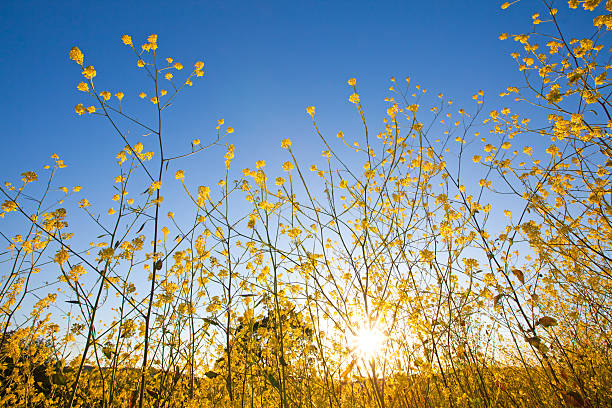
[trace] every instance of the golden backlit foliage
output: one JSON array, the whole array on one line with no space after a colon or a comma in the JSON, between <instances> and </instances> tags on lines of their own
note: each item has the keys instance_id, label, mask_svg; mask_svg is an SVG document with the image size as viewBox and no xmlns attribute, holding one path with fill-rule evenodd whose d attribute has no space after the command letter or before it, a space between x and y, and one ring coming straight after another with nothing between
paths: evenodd
<instances>
[{"instance_id":1,"label":"golden backlit foliage","mask_svg":"<svg viewBox=\"0 0 612 408\"><path fill-rule=\"evenodd\" d=\"M77 115L96 115L108 121L123 147L116 156L111 204L97 204L82 196L81 187L56 186L54 176L67 165L55 154L43 175L27 170L19 182L2 186L2 232L7 241L0 284L0 350L0 406L39 407L556 407L608 407L612 405L612 200L610 181L612 166L609 38L612 21L612 1L573 0L560 12L543 2L529 34L502 33L499 39L516 41L514 58L526 82L509 88L500 95L530 107L531 119L503 107L485 113L485 94L476 91L472 107L458 108L443 93L431 99L420 86L391 78L386 115L375 125L366 120L356 78L348 78L348 97L363 125L360 135L322 131L316 116L328 114L309 106L305 112L324 151L312 164L299 161L291 139L280 141L284 164L275 170L259 158L252 168L236 169L232 163L241 148L229 139L234 129L219 118L211 137L179 141L168 137L163 118L177 96L206 73L200 60L189 66L159 55L157 34L137 48L129 34L120 38L150 82L147 90L102 90L95 80L101 75L77 46L68 55L79 68L81 100L74 108ZM567 38L557 21L557 13L575 13L578 7L592 13L594 29L582 38ZM208 170L220 180L207 186L180 167L186 158L218 155L225 165ZM138 118L129 112L137 104L146 104L152 115ZM74 213L88 218L88 228L71 229ZM164 193L177 188L185 192L181 199Z\"/></svg>"}]
</instances>

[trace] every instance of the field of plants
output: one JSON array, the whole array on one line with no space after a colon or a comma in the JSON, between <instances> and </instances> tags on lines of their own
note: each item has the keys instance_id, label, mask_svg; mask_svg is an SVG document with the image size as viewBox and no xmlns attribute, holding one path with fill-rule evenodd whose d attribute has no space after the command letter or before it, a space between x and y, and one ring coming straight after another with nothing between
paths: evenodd
<instances>
[{"instance_id":1,"label":"field of plants","mask_svg":"<svg viewBox=\"0 0 612 408\"><path fill-rule=\"evenodd\" d=\"M42 171L25 171L13 182L2 182L1 191L0 318L0 407L283 407L526 407L612 407L612 89L607 74L612 67L612 0L572 0L554 5L535 1L531 33L502 33L498 40L514 42L513 58L525 81L502 91L507 106L490 107L483 92L476 92L468 106L457 106L444 94L432 95L408 78L390 78L384 116L367 119L358 79L347 78L347 98L360 120L360 134L321 131L316 106L304 106L304 119L312 123L313 143L319 143L322 155L304 163L296 142L277 134L282 168L266 167L266 157L253 158L253 168L236 168L236 156L249 154L232 140L231 114L220 120L208 139L176 140L165 119L177 99L206 79L204 62L176 62L155 33L142 41L125 33L118 42L149 85L141 90L121 83L112 91L97 85L96 57L75 46L68 51L80 95L73 111L94 126L108 126L118 153L107 162L115 171L114 180L91 180L112 185L115 193L104 202L89 201L78 186L62 186L56 182L61 172L79 171L54 154ZM588 12L594 24L578 38L566 35L557 15ZM197 175L180 169L187 159L221 164L208 170L219 182L202 186Z\"/></svg>"}]
</instances>

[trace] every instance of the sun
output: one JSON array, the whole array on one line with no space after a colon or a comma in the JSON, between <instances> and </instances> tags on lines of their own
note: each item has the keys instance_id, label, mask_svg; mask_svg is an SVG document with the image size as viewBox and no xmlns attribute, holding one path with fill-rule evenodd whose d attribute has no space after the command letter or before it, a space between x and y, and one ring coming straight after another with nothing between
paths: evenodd
<instances>
[{"instance_id":1,"label":"sun","mask_svg":"<svg viewBox=\"0 0 612 408\"><path fill-rule=\"evenodd\" d=\"M381 330L376 327L370 327L366 326L356 332L352 339L352 348L355 355L365 361L373 360L383 349L386 338L385 334Z\"/></svg>"}]
</instances>

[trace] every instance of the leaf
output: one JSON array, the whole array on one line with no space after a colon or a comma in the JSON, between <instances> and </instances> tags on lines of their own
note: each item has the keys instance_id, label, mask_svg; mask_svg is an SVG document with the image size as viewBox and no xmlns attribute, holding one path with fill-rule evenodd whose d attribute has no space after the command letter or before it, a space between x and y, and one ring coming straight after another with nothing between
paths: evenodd
<instances>
[{"instance_id":1,"label":"leaf","mask_svg":"<svg viewBox=\"0 0 612 408\"><path fill-rule=\"evenodd\" d=\"M61 373L54 373L52 376L52 383L58 385L67 385L67 380L65 376Z\"/></svg>"},{"instance_id":2,"label":"leaf","mask_svg":"<svg viewBox=\"0 0 612 408\"><path fill-rule=\"evenodd\" d=\"M580 394L574 391L571 391L563 393L563 397L566 403L572 407L581 408L586 406L584 400Z\"/></svg>"},{"instance_id":3,"label":"leaf","mask_svg":"<svg viewBox=\"0 0 612 408\"><path fill-rule=\"evenodd\" d=\"M541 340L538 336L535 336L531 337L526 337L525 340L528 343L532 346L536 348L538 347L541 342Z\"/></svg>"},{"instance_id":4,"label":"leaf","mask_svg":"<svg viewBox=\"0 0 612 408\"><path fill-rule=\"evenodd\" d=\"M503 294L501 293L494 297L494 305L499 307L501 299L503 298Z\"/></svg>"},{"instance_id":5,"label":"leaf","mask_svg":"<svg viewBox=\"0 0 612 408\"><path fill-rule=\"evenodd\" d=\"M163 261L161 260L159 260L155 262L154 266L154 270L161 270L163 266Z\"/></svg>"},{"instance_id":6,"label":"leaf","mask_svg":"<svg viewBox=\"0 0 612 408\"><path fill-rule=\"evenodd\" d=\"M158 393L155 391L148 388L146 390L149 395L154 398L158 398Z\"/></svg>"},{"instance_id":7,"label":"leaf","mask_svg":"<svg viewBox=\"0 0 612 408\"><path fill-rule=\"evenodd\" d=\"M143 229L146 223L145 221L140 227L136 233L136 234L140 233Z\"/></svg>"},{"instance_id":8,"label":"leaf","mask_svg":"<svg viewBox=\"0 0 612 408\"><path fill-rule=\"evenodd\" d=\"M540 353L545 354L549 351L549 347L545 344L544 343L540 343L537 347L538 351L540 351Z\"/></svg>"},{"instance_id":9,"label":"leaf","mask_svg":"<svg viewBox=\"0 0 612 408\"><path fill-rule=\"evenodd\" d=\"M272 374L268 373L266 374L267 378L271 385L280 391L281 389L280 384L278 381Z\"/></svg>"},{"instance_id":10,"label":"leaf","mask_svg":"<svg viewBox=\"0 0 612 408\"><path fill-rule=\"evenodd\" d=\"M537 323L538 324L544 327L548 327L555 326L558 324L556 319L553 318L548 316L544 316L540 318Z\"/></svg>"},{"instance_id":11,"label":"leaf","mask_svg":"<svg viewBox=\"0 0 612 408\"><path fill-rule=\"evenodd\" d=\"M220 323L217 321L213 319L209 318L202 318L203 321L212 325L219 326L220 326Z\"/></svg>"},{"instance_id":12,"label":"leaf","mask_svg":"<svg viewBox=\"0 0 612 408\"><path fill-rule=\"evenodd\" d=\"M350 373L353 369L355 365L355 361L354 358L351 362L343 372L341 375L342 378L346 378Z\"/></svg>"},{"instance_id":13,"label":"leaf","mask_svg":"<svg viewBox=\"0 0 612 408\"><path fill-rule=\"evenodd\" d=\"M205 373L205 376L211 379L216 378L219 374L213 371L209 371Z\"/></svg>"},{"instance_id":14,"label":"leaf","mask_svg":"<svg viewBox=\"0 0 612 408\"><path fill-rule=\"evenodd\" d=\"M108 347L104 347L102 350L103 353L105 357L109 360L111 360L112 359L113 351L112 349Z\"/></svg>"},{"instance_id":15,"label":"leaf","mask_svg":"<svg viewBox=\"0 0 612 408\"><path fill-rule=\"evenodd\" d=\"M520 269L512 268L512 271L513 273L521 283L522 284L526 283L525 282L524 274L523 273Z\"/></svg>"},{"instance_id":16,"label":"leaf","mask_svg":"<svg viewBox=\"0 0 612 408\"><path fill-rule=\"evenodd\" d=\"M80 302L76 300L69 300L65 302L72 304L78 304L76 305L80 304Z\"/></svg>"}]
</instances>

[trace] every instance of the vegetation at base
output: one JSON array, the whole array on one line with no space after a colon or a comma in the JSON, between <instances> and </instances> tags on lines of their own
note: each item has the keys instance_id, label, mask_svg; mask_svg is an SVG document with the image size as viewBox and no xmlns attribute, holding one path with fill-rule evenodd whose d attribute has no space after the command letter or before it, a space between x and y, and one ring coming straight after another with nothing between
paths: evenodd
<instances>
[{"instance_id":1,"label":"vegetation at base","mask_svg":"<svg viewBox=\"0 0 612 408\"><path fill-rule=\"evenodd\" d=\"M24 171L19 182L2 185L2 234L8 246L1 259L0 300L0 406L21 407L530 407L612 407L612 158L609 32L612 28L612 0L571 0L559 11L546 0L534 3L533 32L501 34L499 40L514 39L517 49L512 55L526 81L501 92L516 109L529 109L530 119L505 106L485 112L485 93L475 92L472 106L457 107L443 94L433 97L409 80L392 79L382 120L367 120L355 77L348 79L349 96L362 126L360 135L320 129L314 105L305 112L323 152L309 164L299 161L291 139L279 142L285 158L281 169L269 169L263 157L254 162L254 168L236 169L232 163L241 149L230 141L234 129L219 118L211 137L188 141L175 139L164 121L178 95L204 76L204 62L196 61L191 70L169 57L161 57L156 34L138 47L127 33L120 39L150 85L145 89L106 90L98 85L98 72L77 46L68 52L81 77L76 114L106 120L121 148L116 155L111 206L82 197L81 186L56 186L56 175L67 166L56 153L43 173ZM580 38L567 37L558 21L558 13L590 13L594 26ZM220 180L214 185L202 185L197 175L179 169L191 157L220 165L206 170ZM88 220L87 229L70 227L79 216ZM184 195L165 194L179 187Z\"/></svg>"}]
</instances>

